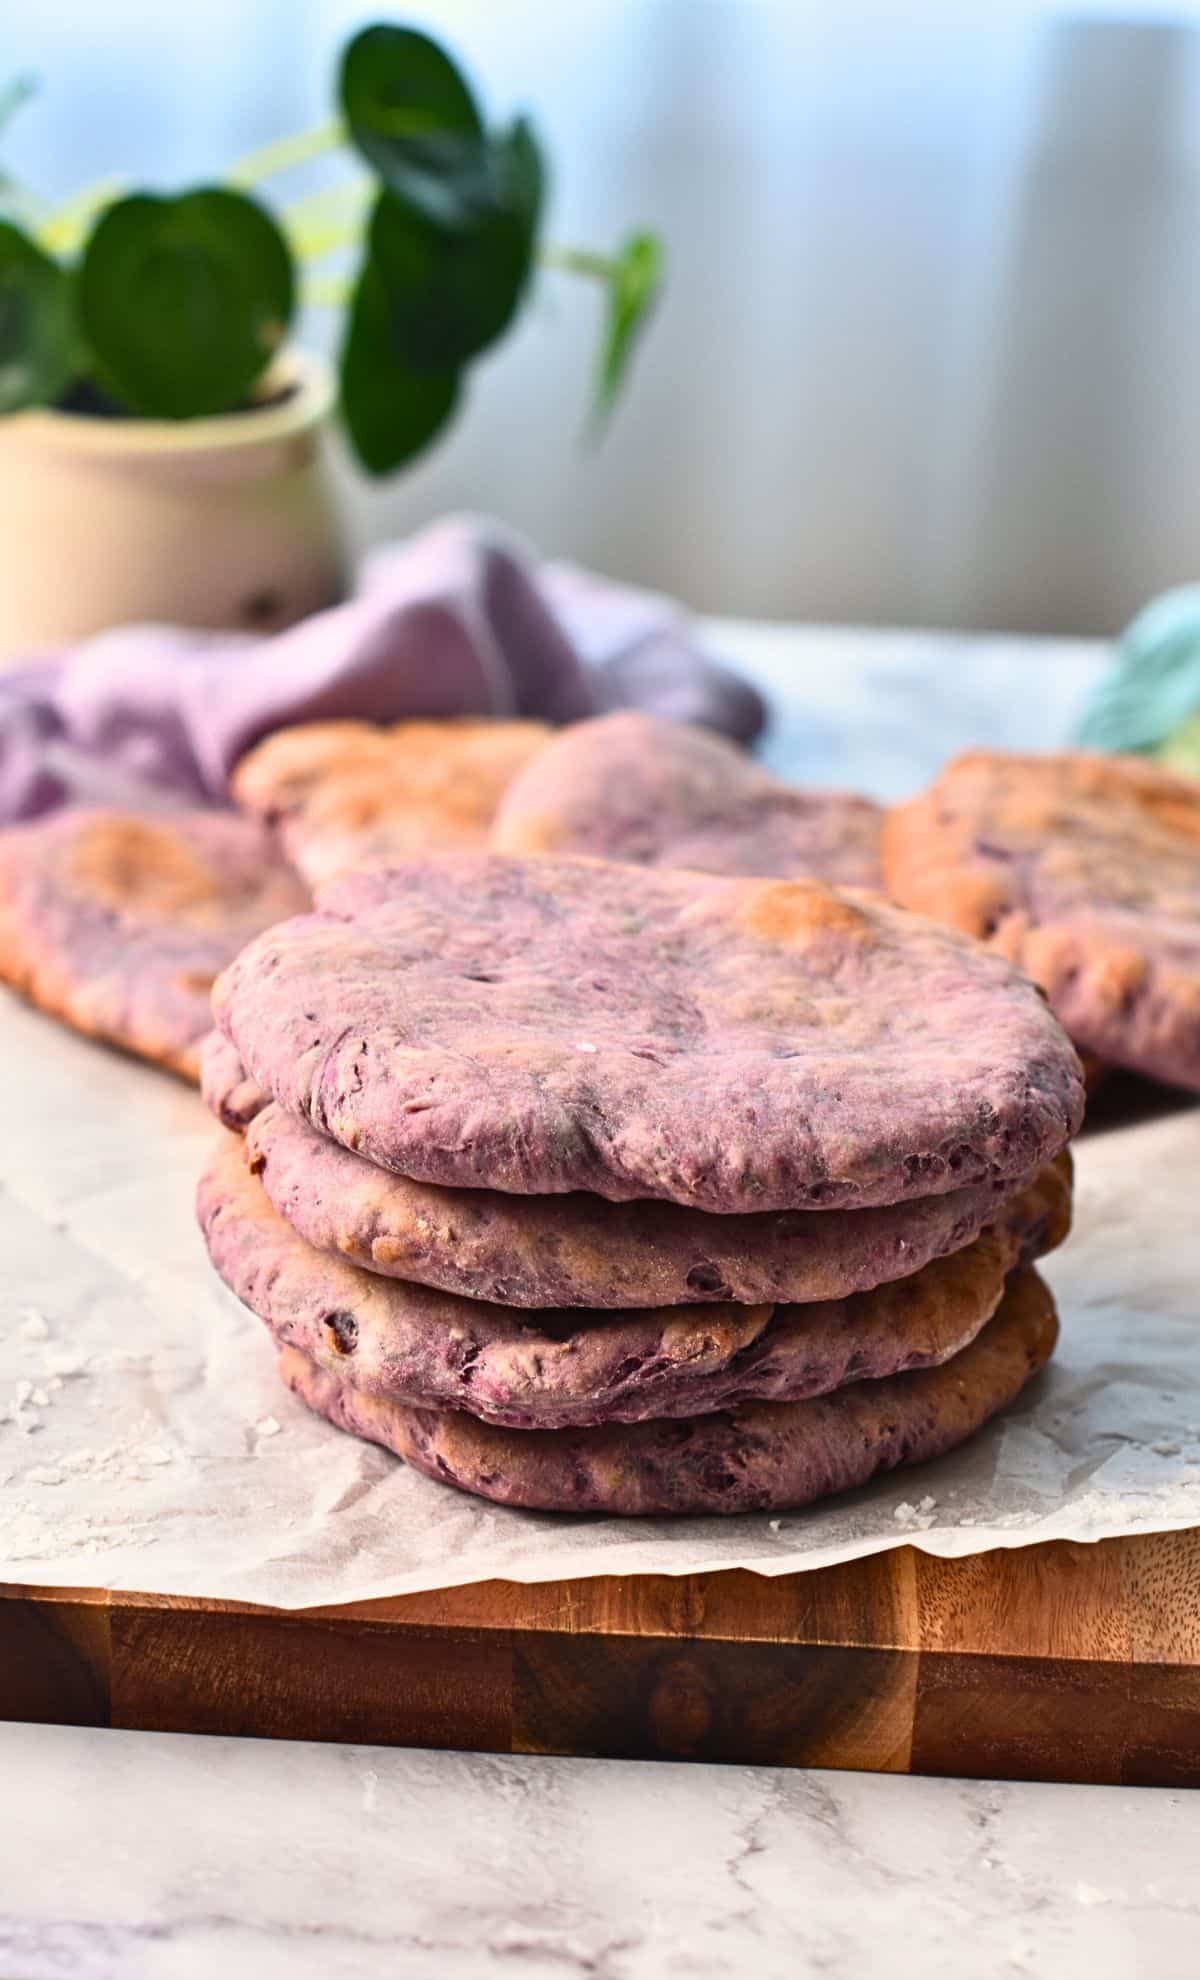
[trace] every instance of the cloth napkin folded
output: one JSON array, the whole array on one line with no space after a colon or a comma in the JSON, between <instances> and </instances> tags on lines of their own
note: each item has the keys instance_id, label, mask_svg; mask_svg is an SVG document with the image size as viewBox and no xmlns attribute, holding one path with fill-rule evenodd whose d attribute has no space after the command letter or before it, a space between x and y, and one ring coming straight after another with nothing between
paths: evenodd
<instances>
[{"instance_id":1,"label":"cloth napkin folded","mask_svg":"<svg viewBox=\"0 0 1200 1980\"><path fill-rule=\"evenodd\" d=\"M124 626L0 674L0 824L38 815L74 798L224 803L231 771L247 748L276 728L334 717L384 721L469 714L540 717L558 724L625 705L702 724L745 742L759 733L767 712L755 688L701 650L682 608L657 594L608 582L566 564L540 564L519 541L490 521L455 516L368 557L352 599L270 637L159 625Z\"/></svg>"}]
</instances>

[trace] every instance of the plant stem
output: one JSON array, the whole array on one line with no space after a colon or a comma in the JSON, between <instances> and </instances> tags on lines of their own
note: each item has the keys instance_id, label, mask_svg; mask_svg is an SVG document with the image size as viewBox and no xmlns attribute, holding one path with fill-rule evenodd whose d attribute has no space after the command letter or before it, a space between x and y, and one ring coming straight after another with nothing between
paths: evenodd
<instances>
[{"instance_id":1,"label":"plant stem","mask_svg":"<svg viewBox=\"0 0 1200 1980\"><path fill-rule=\"evenodd\" d=\"M338 248L352 245L362 238L361 218L357 217L338 224L332 223L326 227L295 230L289 226L287 232L296 260L303 264L318 260Z\"/></svg>"},{"instance_id":2,"label":"plant stem","mask_svg":"<svg viewBox=\"0 0 1200 1980\"><path fill-rule=\"evenodd\" d=\"M324 125L274 141L238 160L225 176L225 183L247 189L268 176L335 151L345 138L345 127L340 120L331 120ZM54 253L70 253L80 246L88 225L100 209L120 197L126 189L124 180L113 176L81 189L52 211L41 222L37 231L43 246ZM318 217L325 202L332 202L333 195L328 191L294 202L293 213L300 222L299 238L301 255L326 252L330 246L342 244L340 239L318 235L315 249L302 233L310 205L313 219ZM359 186L334 189L338 198L363 196Z\"/></svg>"},{"instance_id":3,"label":"plant stem","mask_svg":"<svg viewBox=\"0 0 1200 1980\"><path fill-rule=\"evenodd\" d=\"M348 304L352 291L349 278L312 276L303 282L300 299L303 307L341 309Z\"/></svg>"},{"instance_id":4,"label":"plant stem","mask_svg":"<svg viewBox=\"0 0 1200 1980\"><path fill-rule=\"evenodd\" d=\"M278 214L297 260L309 264L338 248L353 245L361 239L370 190L368 183L361 180L324 189L284 205Z\"/></svg>"},{"instance_id":5,"label":"plant stem","mask_svg":"<svg viewBox=\"0 0 1200 1980\"><path fill-rule=\"evenodd\" d=\"M298 231L312 225L318 225L341 215L348 209L355 209L366 204L372 189L365 176L352 181L335 184L282 203L278 209L281 216L289 226Z\"/></svg>"},{"instance_id":6,"label":"plant stem","mask_svg":"<svg viewBox=\"0 0 1200 1980\"><path fill-rule=\"evenodd\" d=\"M253 186L268 177L336 150L343 142L346 134L343 122L339 119L329 121L312 129L273 141L239 159L226 174L226 182L243 189Z\"/></svg>"},{"instance_id":7,"label":"plant stem","mask_svg":"<svg viewBox=\"0 0 1200 1980\"><path fill-rule=\"evenodd\" d=\"M538 259L543 266L607 282L611 279L616 265L611 258L592 251L544 245L539 251Z\"/></svg>"},{"instance_id":8,"label":"plant stem","mask_svg":"<svg viewBox=\"0 0 1200 1980\"><path fill-rule=\"evenodd\" d=\"M88 225L101 208L118 198L124 190L124 181L111 176L82 189L49 214L39 229L42 245L55 252L69 252L79 246Z\"/></svg>"}]
</instances>

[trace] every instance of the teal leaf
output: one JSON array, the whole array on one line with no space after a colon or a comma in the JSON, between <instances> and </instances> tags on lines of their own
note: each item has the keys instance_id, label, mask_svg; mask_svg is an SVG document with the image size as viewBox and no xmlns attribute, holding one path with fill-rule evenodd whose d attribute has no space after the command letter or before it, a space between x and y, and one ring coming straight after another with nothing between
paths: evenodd
<instances>
[{"instance_id":1,"label":"teal leaf","mask_svg":"<svg viewBox=\"0 0 1200 1980\"><path fill-rule=\"evenodd\" d=\"M1113 667L1095 691L1077 729L1077 740L1085 746L1106 751L1154 752L1200 705L1200 586L1186 586L1167 592L1150 603L1130 624L1119 643Z\"/></svg>"},{"instance_id":2,"label":"teal leaf","mask_svg":"<svg viewBox=\"0 0 1200 1980\"><path fill-rule=\"evenodd\" d=\"M74 340L70 281L65 271L12 223L0 220L0 413L10 413L29 406L55 403L65 389L73 372Z\"/></svg>"},{"instance_id":3,"label":"teal leaf","mask_svg":"<svg viewBox=\"0 0 1200 1980\"><path fill-rule=\"evenodd\" d=\"M373 262L368 260L357 283L340 360L341 411L354 450L364 470L373 475L385 475L416 457L448 423L456 410L460 389L460 376L454 369L441 372L407 366L397 351L392 302Z\"/></svg>"},{"instance_id":4,"label":"teal leaf","mask_svg":"<svg viewBox=\"0 0 1200 1980\"><path fill-rule=\"evenodd\" d=\"M294 310L294 278L290 251L270 214L247 194L223 188L202 188L171 199L136 193L106 208L86 245L78 282L80 320L99 383L129 410L147 417L184 418L221 413L240 407L286 335Z\"/></svg>"}]
</instances>

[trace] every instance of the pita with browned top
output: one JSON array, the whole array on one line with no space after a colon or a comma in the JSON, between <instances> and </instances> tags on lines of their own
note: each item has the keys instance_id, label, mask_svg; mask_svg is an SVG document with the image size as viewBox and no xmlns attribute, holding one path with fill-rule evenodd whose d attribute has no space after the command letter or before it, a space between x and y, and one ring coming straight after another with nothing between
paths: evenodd
<instances>
[{"instance_id":1,"label":"pita with browned top","mask_svg":"<svg viewBox=\"0 0 1200 1980\"><path fill-rule=\"evenodd\" d=\"M313 887L352 865L484 844L503 790L553 732L538 721L463 718L407 721L386 728L351 720L306 725L277 732L248 753L237 766L232 783L235 800L244 811L276 829L288 858Z\"/></svg>"},{"instance_id":2,"label":"pita with browned top","mask_svg":"<svg viewBox=\"0 0 1200 1980\"><path fill-rule=\"evenodd\" d=\"M1200 1090L1200 786L1139 758L1067 754L1028 758L979 750L952 761L924 794L891 812L884 831L885 878L894 899L976 936L1026 971L1044 990L1067 1032L1087 1052L1172 1084Z\"/></svg>"},{"instance_id":3,"label":"pita with browned top","mask_svg":"<svg viewBox=\"0 0 1200 1980\"><path fill-rule=\"evenodd\" d=\"M216 984L213 1011L251 1078L288 1112L373 1162L427 1183L537 1195L587 1190L616 1201L649 1196L717 1213L867 1207L934 1195L987 1179L1017 1180L1060 1150L1080 1123L1084 1098L1077 1056L1035 989L1017 971L965 938L862 893L838 892L819 883L739 880L581 859L454 856L347 875L323 891L321 912L295 919L249 945Z\"/></svg>"},{"instance_id":4,"label":"pita with browned top","mask_svg":"<svg viewBox=\"0 0 1200 1980\"><path fill-rule=\"evenodd\" d=\"M495 850L519 853L587 854L635 864L682 867L719 874L817 878L840 885L880 887L879 843L882 809L870 800L847 792L796 789L779 781L734 745L700 728L633 712L621 712L567 727L520 771L501 800L491 840Z\"/></svg>"},{"instance_id":5,"label":"pita with browned top","mask_svg":"<svg viewBox=\"0 0 1200 1980\"><path fill-rule=\"evenodd\" d=\"M464 1410L493 1422L531 1428L705 1414L753 1399L789 1400L947 1360L972 1340L1000 1304L1011 1269L1058 1239L1066 1225L1053 1219L1064 1195L1064 1179L1049 1168L969 1246L898 1281L836 1301L652 1308L523 1311L373 1274L312 1249L276 1212L243 1161L237 1139L226 1137L214 1152L198 1188L197 1212L210 1257L222 1280L267 1326L275 1338L367 1393L423 1406Z\"/></svg>"},{"instance_id":6,"label":"pita with browned top","mask_svg":"<svg viewBox=\"0 0 1200 1980\"><path fill-rule=\"evenodd\" d=\"M700 1417L536 1431L503 1427L460 1412L413 1407L388 1395L368 1393L291 1345L279 1355L280 1377L309 1407L342 1429L385 1446L431 1478L505 1505L558 1512L648 1515L789 1511L860 1485L882 1472L934 1458L963 1443L1016 1397L1052 1355L1058 1322L1050 1292L1034 1270L1015 1273L994 1316L968 1345L944 1363L881 1379L856 1381L829 1394L792 1402L752 1402Z\"/></svg>"},{"instance_id":7,"label":"pita with browned top","mask_svg":"<svg viewBox=\"0 0 1200 1980\"><path fill-rule=\"evenodd\" d=\"M0 833L0 977L38 1006L77 1029L169 1068L192 1080L198 1079L201 1042L211 1029L210 992L214 978L254 934L306 906L306 889L280 858L265 831L250 821L212 810L147 814L74 807Z\"/></svg>"}]
</instances>

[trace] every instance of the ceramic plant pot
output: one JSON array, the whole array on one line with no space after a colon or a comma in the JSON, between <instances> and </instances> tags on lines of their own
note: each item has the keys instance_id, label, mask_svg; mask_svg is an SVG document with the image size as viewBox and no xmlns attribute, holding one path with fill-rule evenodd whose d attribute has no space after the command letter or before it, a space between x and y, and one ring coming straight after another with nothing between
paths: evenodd
<instances>
[{"instance_id":1,"label":"ceramic plant pot","mask_svg":"<svg viewBox=\"0 0 1200 1980\"><path fill-rule=\"evenodd\" d=\"M306 354L287 352L263 382L262 404L234 414L186 421L135 420L36 409L0 421L0 662L11 662L120 623L156 621L260 631L276 629L336 600L344 589L346 566L333 489L320 442L334 402L333 377L323 363Z\"/></svg>"}]
</instances>

